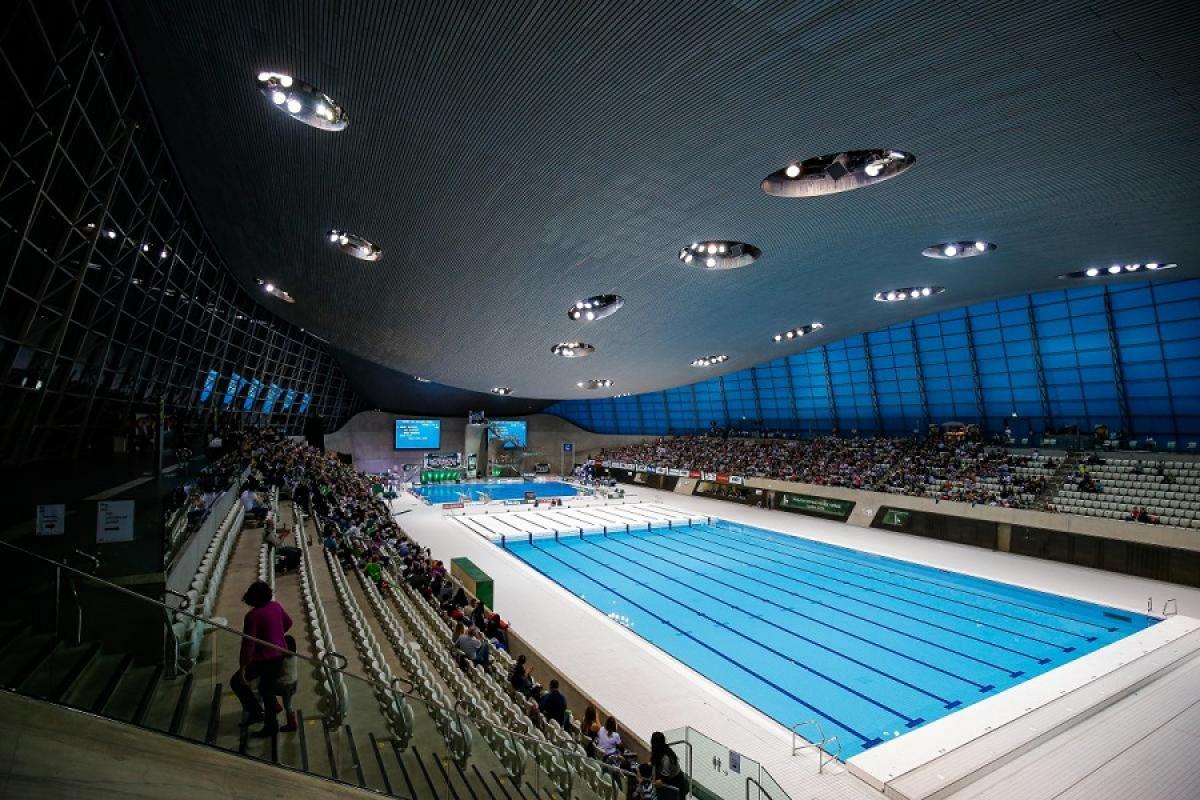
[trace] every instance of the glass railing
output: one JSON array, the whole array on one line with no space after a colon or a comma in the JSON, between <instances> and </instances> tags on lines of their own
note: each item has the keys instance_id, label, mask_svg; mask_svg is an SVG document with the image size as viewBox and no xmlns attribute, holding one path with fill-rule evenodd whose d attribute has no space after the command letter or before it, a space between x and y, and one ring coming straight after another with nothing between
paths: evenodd
<instances>
[{"instance_id":1,"label":"glass railing","mask_svg":"<svg viewBox=\"0 0 1200 800\"><path fill-rule=\"evenodd\" d=\"M668 744L675 751L691 782L693 795L704 800L792 800L759 762L737 752L690 727L684 727L663 731Z\"/></svg>"},{"instance_id":2,"label":"glass railing","mask_svg":"<svg viewBox=\"0 0 1200 800\"><path fill-rule=\"evenodd\" d=\"M294 654L230 628L220 616L200 617L188 609L188 598L170 598L185 607L176 608L73 568L0 541L0 577L13 589L0 616L0 687L297 770L404 798L543 795L584 800L623 798L630 775L585 755L582 748L558 746L530 731L506 726L492 705L506 702L495 680L485 687L473 669L456 678L430 669L422 656L405 663L393 642L418 653L415 637L390 637L380 617L344 617L337 598L321 594L319 601L307 602L300 581L280 582L278 599L291 615L298 650ZM262 708L252 686L256 672L242 673L239 664L243 646L294 659L296 682L275 718L281 729L272 736L258 717L245 712ZM346 641L336 641L320 617L339 619L337 629ZM351 672L351 664L374 676L392 675L390 684ZM223 593L224 611L241 613L246 607L232 608ZM204 569L224 570L216 555ZM310 559L323 558L318 545L306 552ZM364 616L377 614L368 603L360 604ZM360 644L374 640L377 649Z\"/></svg>"}]
</instances>

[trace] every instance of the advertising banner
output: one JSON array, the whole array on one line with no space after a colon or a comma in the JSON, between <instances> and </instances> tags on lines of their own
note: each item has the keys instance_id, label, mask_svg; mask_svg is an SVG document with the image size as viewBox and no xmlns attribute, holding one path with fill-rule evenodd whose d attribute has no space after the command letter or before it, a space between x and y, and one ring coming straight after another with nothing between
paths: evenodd
<instances>
[{"instance_id":1,"label":"advertising banner","mask_svg":"<svg viewBox=\"0 0 1200 800\"><path fill-rule=\"evenodd\" d=\"M853 501L826 498L788 493L783 493L778 504L779 508L838 519L843 521L848 518L855 505Z\"/></svg>"},{"instance_id":2,"label":"advertising banner","mask_svg":"<svg viewBox=\"0 0 1200 800\"><path fill-rule=\"evenodd\" d=\"M730 478L727 474L721 473L716 474L716 482L719 483L726 484L730 483Z\"/></svg>"},{"instance_id":3,"label":"advertising banner","mask_svg":"<svg viewBox=\"0 0 1200 800\"><path fill-rule=\"evenodd\" d=\"M744 476L730 476L729 481L732 484L740 484L738 485L744 484Z\"/></svg>"},{"instance_id":4,"label":"advertising banner","mask_svg":"<svg viewBox=\"0 0 1200 800\"><path fill-rule=\"evenodd\" d=\"M701 477L705 480L712 481L717 481L717 474L709 472L703 472Z\"/></svg>"}]
</instances>

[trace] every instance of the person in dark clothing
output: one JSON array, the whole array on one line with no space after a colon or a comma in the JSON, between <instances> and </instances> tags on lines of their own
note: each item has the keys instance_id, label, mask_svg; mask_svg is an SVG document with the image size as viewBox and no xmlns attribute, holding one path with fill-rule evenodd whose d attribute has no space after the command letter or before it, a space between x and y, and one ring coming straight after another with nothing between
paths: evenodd
<instances>
[{"instance_id":1,"label":"person in dark clothing","mask_svg":"<svg viewBox=\"0 0 1200 800\"><path fill-rule=\"evenodd\" d=\"M673 750L666 742L665 735L661 732L653 732L651 739L651 746L650 763L653 767L655 780L675 790L680 798L686 798L691 787L687 776L680 767L680 763L678 757Z\"/></svg>"},{"instance_id":2,"label":"person in dark clothing","mask_svg":"<svg viewBox=\"0 0 1200 800\"><path fill-rule=\"evenodd\" d=\"M567 728L567 703L565 697L559 689L559 682L555 679L550 681L548 693L541 698L539 705L540 711L545 718L557 722L561 727Z\"/></svg>"},{"instance_id":3,"label":"person in dark clothing","mask_svg":"<svg viewBox=\"0 0 1200 800\"><path fill-rule=\"evenodd\" d=\"M510 685L519 692L524 695L528 695L533 688L534 684L532 677L525 669L526 658L523 654L518 656L517 660L509 677Z\"/></svg>"}]
</instances>

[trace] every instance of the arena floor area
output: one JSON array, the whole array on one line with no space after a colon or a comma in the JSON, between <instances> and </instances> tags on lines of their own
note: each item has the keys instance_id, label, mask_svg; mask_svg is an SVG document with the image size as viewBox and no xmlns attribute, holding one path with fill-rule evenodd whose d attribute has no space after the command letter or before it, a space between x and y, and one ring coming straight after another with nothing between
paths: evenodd
<instances>
[{"instance_id":1,"label":"arena floor area","mask_svg":"<svg viewBox=\"0 0 1200 800\"><path fill-rule=\"evenodd\" d=\"M642 516L679 520L714 517L1104 605L1144 614L1150 597L1157 609L1168 596L1177 599L1180 614L1028 681L818 772L817 756L809 749L793 756L791 731L530 568L496 544L502 532L536 531L539 536L581 525L579 520L611 518L607 504L620 513L619 504L585 498L569 501L561 518L555 510L446 513L404 497L394 501L404 529L443 559L466 555L495 579L496 606L533 646L640 735L687 725L762 763L792 798L895 797L1015 797L1011 787L1020 785L1022 799L1084 797L1115 780L1154 780L1156 798L1193 798L1200 784L1200 768L1181 752L1200 748L1200 620L1200 591L1169 584L701 498L641 489L626 500ZM697 764L700 780L707 765Z\"/></svg>"}]
</instances>

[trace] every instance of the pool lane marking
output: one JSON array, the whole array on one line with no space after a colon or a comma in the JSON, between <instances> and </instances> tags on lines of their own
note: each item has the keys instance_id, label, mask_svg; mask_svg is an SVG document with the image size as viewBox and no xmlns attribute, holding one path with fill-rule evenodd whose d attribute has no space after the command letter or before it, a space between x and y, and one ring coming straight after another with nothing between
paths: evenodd
<instances>
[{"instance_id":1,"label":"pool lane marking","mask_svg":"<svg viewBox=\"0 0 1200 800\"><path fill-rule=\"evenodd\" d=\"M628 547L660 561L671 564L704 580L712 582L749 596L803 619L810 620L818 625L923 666L927 668L975 687L984 692L993 690L995 685L978 682L914 656L839 627L835 624L806 614L793 608L707 574L683 563L667 557L662 553L638 547L623 539L609 538L608 542L615 545ZM922 642L945 652L971 659L969 655L863 617L846 612L848 616L895 633L909 639ZM980 663L1013 676L1012 670L977 659L973 659ZM810 601L837 613L844 613L835 607L815 600ZM654 544L653 540L647 537L633 537L634 542ZM721 601L740 610L745 610L726 601ZM788 593L789 597L804 597ZM789 633L785 627L776 626Z\"/></svg>"},{"instance_id":2,"label":"pool lane marking","mask_svg":"<svg viewBox=\"0 0 1200 800\"><path fill-rule=\"evenodd\" d=\"M906 727L913 728L925 721L922 717L913 718L857 690L826 674L739 631L735 628L698 609L692 608L669 596L656 591L659 596L683 608L687 611L728 631L757 647L772 653L817 677L840 688L857 697L904 720ZM578 549L567 544L564 548L607 570L623 577L635 584L639 584L638 580L611 565L590 556ZM617 592L609 587L609 591ZM619 595L628 600L624 595Z\"/></svg>"},{"instance_id":3,"label":"pool lane marking","mask_svg":"<svg viewBox=\"0 0 1200 800\"><path fill-rule=\"evenodd\" d=\"M736 661L728 655L694 636L671 622L612 588L605 585L574 566L535 544L529 544L532 548L561 564L571 571L604 590L610 592L643 611L661 623L674 630L735 667L749 674L818 715L859 738L865 750L882 742L881 737L869 737L837 718L799 697L763 675ZM543 570L527 561L522 561L556 584L563 585ZM643 636L643 640L650 641Z\"/></svg>"},{"instance_id":4,"label":"pool lane marking","mask_svg":"<svg viewBox=\"0 0 1200 800\"><path fill-rule=\"evenodd\" d=\"M742 553L759 557L766 562L817 575L823 578L874 593L904 603L952 617L980 626L1007 633L1068 653L1076 649L1072 646L1068 647L1025 633L948 610L928 605L884 591L880 588L858 584L851 581L836 578L817 570L809 569L801 565L778 561L774 559L762 557L761 554L739 549L719 540L701 539L711 544L718 544ZM679 529L685 536L689 530L692 536L698 536L694 527Z\"/></svg>"},{"instance_id":5,"label":"pool lane marking","mask_svg":"<svg viewBox=\"0 0 1200 800\"><path fill-rule=\"evenodd\" d=\"M707 565L730 571L733 575L759 581L790 596L805 600L835 613L852 618L914 640L1004 673L1013 678L1023 675L1024 671L1004 666L925 638L912 632L893 627L875 619L858 614L841 607L766 581L760 576L748 575L730 569L728 565L716 563L699 557L693 553L685 553L666 546L657 540L664 537L648 537L640 537L640 541ZM943 629L952 634L961 636L990 645L992 643L949 629ZM898 612L889 612L915 621L922 625L938 626ZM796 582L809 586L820 592L828 591L822 587L797 580ZM831 591L832 595L850 598L860 602L857 598ZM886 611L891 611L884 607L877 606Z\"/></svg>"},{"instance_id":6,"label":"pool lane marking","mask_svg":"<svg viewBox=\"0 0 1200 800\"><path fill-rule=\"evenodd\" d=\"M774 629L812 645L935 700L943 704L945 708L952 709L962 704L962 700L950 700L844 653L834 648L777 624L764 617L738 605L704 591L685 581L662 572L642 562L626 559L638 567L659 575L673 583L681 585L724 606L734 609L749 617L756 619ZM981 685L898 651L837 629L832 629L873 646L928 667L950 677L963 681L983 690ZM762 601L775 607L820 624L827 629L831 627L819 621L747 591L715 579L710 580ZM620 554L604 545L608 543L617 546L623 546L648 555L654 555L625 542L606 538L601 540L585 539L584 543L611 553L620 558ZM685 571L701 577L707 577L685 567L681 567Z\"/></svg>"},{"instance_id":7,"label":"pool lane marking","mask_svg":"<svg viewBox=\"0 0 1200 800\"><path fill-rule=\"evenodd\" d=\"M918 623L922 625L942 630L948 633L978 642L985 645L1029 659L1039 664L1050 664L1050 659L1040 657L945 626L929 620L920 618L889 607L871 602L858 596L848 594L770 569L755 563L721 553L723 558L750 567L759 571L775 575L795 583L801 584L825 593L844 598ZM1023 673L1007 669L1014 678ZM681 529L675 533L685 534L688 529ZM741 575L751 579L758 579L752 575ZM706 544L714 544L707 540L702 540ZM721 567L721 563L711 565Z\"/></svg>"},{"instance_id":8,"label":"pool lane marking","mask_svg":"<svg viewBox=\"0 0 1200 800\"><path fill-rule=\"evenodd\" d=\"M756 535L755 529L739 526L729 530L739 530L759 541L802 553L807 553L883 573L899 576L907 580L934 585L959 593L987 599L999 603L1022 608L1047 616L1070 621L1099 628L1108 632L1117 632L1117 628L1108 627L1096 622L1078 619L1049 610L1030 606L995 595L978 592L918 576L901 570L887 569L850 558L846 558L827 553L818 548L811 548L780 541L783 537L770 535L770 531L764 531L766 536ZM909 591L964 605L1089 641L1095 641L1097 637L1066 630L986 607L963 602L957 599L909 586L903 586ZM839 570L859 577L872 578L869 574L847 569ZM776 553L787 554L776 549ZM721 528L720 524L712 527Z\"/></svg>"}]
</instances>

